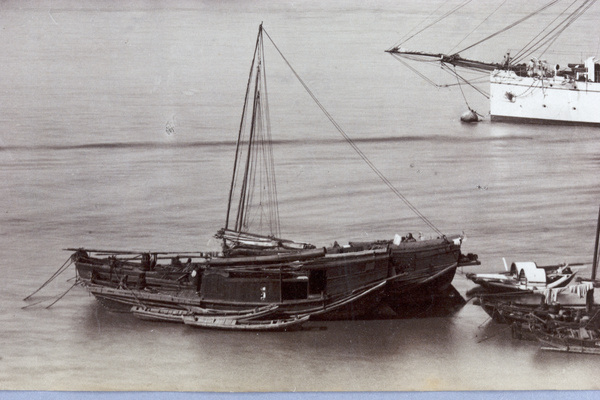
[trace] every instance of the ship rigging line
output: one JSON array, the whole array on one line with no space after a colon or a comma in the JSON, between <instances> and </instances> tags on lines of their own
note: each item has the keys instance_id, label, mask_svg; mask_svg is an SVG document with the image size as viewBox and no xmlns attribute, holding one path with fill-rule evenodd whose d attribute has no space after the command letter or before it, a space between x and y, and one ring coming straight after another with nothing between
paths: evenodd
<instances>
[{"instance_id":1,"label":"ship rigging line","mask_svg":"<svg viewBox=\"0 0 600 400\"><path fill-rule=\"evenodd\" d=\"M229 226L234 191L239 190L239 199L235 221L235 231L243 231L258 218L261 229L264 221L273 234L280 237L280 226L279 213L277 205L277 190L274 169L274 160L271 142L272 142L267 91L266 68L262 35L258 34L248 81L236 147L236 152L232 180L230 188L225 228ZM258 212L254 214L250 212L256 196L253 187L259 187L264 188L258 194ZM244 135L248 135L245 162L241 160L244 154ZM254 101L250 107L250 99L251 95ZM262 168L255 168L260 161ZM240 180L242 186L237 189ZM242 178L242 163L244 166ZM261 24L259 31L263 29Z\"/></svg>"},{"instance_id":2,"label":"ship rigging line","mask_svg":"<svg viewBox=\"0 0 600 400\"><path fill-rule=\"evenodd\" d=\"M428 15L422 19L419 23L409 30L392 48L394 48L400 46L406 40L404 40L407 36L412 35L410 34L427 20L430 18L441 9L444 5L450 1L451 0L446 0L445 2L441 4L433 11Z\"/></svg>"},{"instance_id":3,"label":"ship rigging line","mask_svg":"<svg viewBox=\"0 0 600 400\"><path fill-rule=\"evenodd\" d=\"M263 27L263 31L269 39L278 53L307 92L309 95L346 141L372 170L388 187L393 193L407 205L410 210L414 213L424 222L439 235L444 236L442 232L409 201L383 174L367 157L345 132L342 128L333 118L308 87L304 81L303 81L289 62L279 49L265 29Z\"/></svg>"},{"instance_id":4,"label":"ship rigging line","mask_svg":"<svg viewBox=\"0 0 600 400\"><path fill-rule=\"evenodd\" d=\"M402 61L401 57L393 53L389 53L392 54L395 59L400 62L408 68L410 69L424 80L429 83L433 86L438 88L441 86L437 84L432 80L420 72L409 64L403 60Z\"/></svg>"},{"instance_id":5,"label":"ship rigging line","mask_svg":"<svg viewBox=\"0 0 600 400\"><path fill-rule=\"evenodd\" d=\"M442 67L448 70L452 74L459 78L465 83L467 84L482 95L488 99L490 98L490 95L484 92L480 89L474 85L468 80L461 76L456 70L456 66L452 69L445 64L443 62ZM459 85L460 87L460 83L459 81ZM462 92L462 87L461 90Z\"/></svg>"},{"instance_id":6,"label":"ship rigging line","mask_svg":"<svg viewBox=\"0 0 600 400\"><path fill-rule=\"evenodd\" d=\"M468 34L447 53L451 54L453 54L452 53L456 47L457 47L463 42L472 34L491 17L505 4L507 0L504 0L501 4L478 25Z\"/></svg>"},{"instance_id":7,"label":"ship rigging line","mask_svg":"<svg viewBox=\"0 0 600 400\"><path fill-rule=\"evenodd\" d=\"M552 21L539 33L534 37L520 50L512 57L512 62L517 63L527 56L533 52L532 48L537 45L543 40L548 37L549 34L560 26L560 24L534 44L531 44L542 35L542 33L558 20L567 10L575 4L579 0L575 0L570 4L569 4L565 10L561 13ZM565 22L563 21L561 24Z\"/></svg>"},{"instance_id":8,"label":"ship rigging line","mask_svg":"<svg viewBox=\"0 0 600 400\"><path fill-rule=\"evenodd\" d=\"M401 63L411 70L425 81L433 86L437 88L448 87L452 85L440 85L436 83L432 80L420 72L405 61L399 56L393 53L391 53L394 58ZM443 70L455 76L470 86L475 90L485 97L489 99L489 94L483 92L480 88L476 87L473 83L457 73L455 68L451 69L447 64L442 62L441 64L442 70ZM459 86L461 85L459 80L458 85Z\"/></svg>"},{"instance_id":9,"label":"ship rigging line","mask_svg":"<svg viewBox=\"0 0 600 400\"><path fill-rule=\"evenodd\" d=\"M460 4L458 5L437 19L415 33L406 39L405 40L401 40L395 47L397 47L411 39L432 26L446 18L465 6L473 0L467 0ZM440 5L434 12L434 13L442 7Z\"/></svg>"},{"instance_id":10,"label":"ship rigging line","mask_svg":"<svg viewBox=\"0 0 600 400\"><path fill-rule=\"evenodd\" d=\"M537 10L529 14L513 23L498 31L480 40L469 46L462 49L455 54L460 53L472 48L500 34L516 26L537 14L561 0L553 0L548 3Z\"/></svg>"},{"instance_id":11,"label":"ship rigging line","mask_svg":"<svg viewBox=\"0 0 600 400\"><path fill-rule=\"evenodd\" d=\"M464 100L469 110L476 113L477 115L478 113L471 108L468 102L464 92L462 88L458 74L456 74L456 77L458 84L460 90Z\"/></svg>"},{"instance_id":12,"label":"ship rigging line","mask_svg":"<svg viewBox=\"0 0 600 400\"><path fill-rule=\"evenodd\" d=\"M597 0L585 0L583 4L570 14L555 27L537 42L526 49L525 48L520 51L519 56L521 59L539 49L546 44L548 44L539 56L541 57L568 27L572 24L592 6ZM562 15L578 0L576 0L568 6L560 15ZM555 22L556 18L550 25ZM556 32L555 31L560 28L562 28ZM530 42L526 47L529 46Z\"/></svg>"},{"instance_id":13,"label":"ship rigging line","mask_svg":"<svg viewBox=\"0 0 600 400\"><path fill-rule=\"evenodd\" d=\"M237 173L238 165L238 161L240 156L240 152L242 140L242 135L243 129L245 122L245 116L249 99L250 90L252 79L252 72L254 68L254 64L256 59L256 55L252 61L250 72L248 79L246 91L240 124L237 141L236 148L233 171L233 176L235 177ZM230 214L231 210L232 201L235 184L235 178L233 178L231 184L229 192L228 201L228 205L226 214L225 225L225 229L227 229L229 225ZM257 38L254 52L255 56L259 49L260 41L260 36ZM262 30L262 24L261 27Z\"/></svg>"},{"instance_id":14,"label":"ship rigging line","mask_svg":"<svg viewBox=\"0 0 600 400\"><path fill-rule=\"evenodd\" d=\"M489 76L486 76L478 78L471 79L467 82L473 83L472 84L476 83L481 84L485 83L489 83ZM461 84L459 83L446 83L448 84L438 85L438 86L442 88L447 88L457 86Z\"/></svg>"}]
</instances>

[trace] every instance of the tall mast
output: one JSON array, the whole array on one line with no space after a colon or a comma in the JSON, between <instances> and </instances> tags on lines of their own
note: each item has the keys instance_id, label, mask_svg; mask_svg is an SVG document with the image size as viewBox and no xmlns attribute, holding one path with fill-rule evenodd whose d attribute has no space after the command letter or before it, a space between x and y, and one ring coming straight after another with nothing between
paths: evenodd
<instances>
[{"instance_id":1,"label":"tall mast","mask_svg":"<svg viewBox=\"0 0 600 400\"><path fill-rule=\"evenodd\" d=\"M255 130L257 111L260 106L260 93L259 89L260 67L260 59L257 68L254 96L254 100L252 118L248 143L247 155L239 203L235 229L238 231L242 231L245 208L247 201L248 178L251 165L252 149Z\"/></svg>"},{"instance_id":2,"label":"tall mast","mask_svg":"<svg viewBox=\"0 0 600 400\"><path fill-rule=\"evenodd\" d=\"M236 151L233 169L231 184L229 193L228 202L225 225L225 229L228 229L229 225L229 219L231 210L233 191L234 189L241 145L241 140L243 132L243 127L245 119L245 115L250 93L250 89L255 63L259 57L259 52L262 35L262 22L259 27L255 48L254 55L251 66L248 80L247 87L239 130L236 147Z\"/></svg>"},{"instance_id":3,"label":"tall mast","mask_svg":"<svg viewBox=\"0 0 600 400\"><path fill-rule=\"evenodd\" d=\"M598 253L599 249L600 233L600 209L598 219L596 233L595 246L593 262L593 263L592 275L591 278L593 282L596 278L596 274L598 263Z\"/></svg>"}]
</instances>

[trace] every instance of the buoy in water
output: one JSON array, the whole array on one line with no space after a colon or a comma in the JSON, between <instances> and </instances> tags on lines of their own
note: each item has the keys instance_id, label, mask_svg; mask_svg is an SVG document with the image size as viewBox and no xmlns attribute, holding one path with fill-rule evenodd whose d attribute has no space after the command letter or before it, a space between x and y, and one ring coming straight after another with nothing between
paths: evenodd
<instances>
[{"instance_id":1,"label":"buoy in water","mask_svg":"<svg viewBox=\"0 0 600 400\"><path fill-rule=\"evenodd\" d=\"M469 109L469 110L464 112L461 116L460 118L462 122L471 123L475 123L480 121L481 120L477 113L473 110Z\"/></svg>"}]
</instances>

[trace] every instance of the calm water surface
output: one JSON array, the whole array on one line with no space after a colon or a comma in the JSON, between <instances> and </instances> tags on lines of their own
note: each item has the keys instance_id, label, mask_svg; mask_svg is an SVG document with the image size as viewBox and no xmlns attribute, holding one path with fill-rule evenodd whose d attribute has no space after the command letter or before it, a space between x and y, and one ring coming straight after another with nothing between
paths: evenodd
<instances>
[{"instance_id":1,"label":"calm water surface","mask_svg":"<svg viewBox=\"0 0 600 400\"><path fill-rule=\"evenodd\" d=\"M458 119L466 107L459 90L435 90L384 52L437 7L437 3L424 7L410 1L344 2L306 2L294 6L271 2L183 2L176 7L131 3L127 7L65 2L3 2L0 6L3 57L0 63L0 276L2 280L0 327L0 389L236 391L526 389L598 389L595 357L540 352L535 343L513 341L505 327L487 323L486 313L470 303L450 315L422 318L308 323L302 332L257 334L197 330L185 326L145 322L104 310L82 288L75 288L49 309L44 308L70 287L75 273L72 268L27 303L22 300L55 272L68 257L67 246L149 250L219 249L213 234L223 226L236 135L257 28L260 22L329 112L393 184L444 233L467 233L464 251L478 253L483 263L476 271L495 271L502 267L502 259L540 262L591 262L600 194L598 129L495 124L463 125ZM392 238L395 233L430 232L375 176L330 125L267 42L267 68L276 162L282 231L285 236L322 245L351 240ZM425 50L449 50L489 14L492 2L481 3L413 46ZM597 6L578 22L580 27L560 38L575 52L596 52L599 38L579 38L577 30L596 30ZM497 44L473 51L474 58L494 60L539 29L528 25ZM486 100L466 91L470 105L486 114ZM453 284L462 295L473 286L459 273ZM513 17L537 9L512 6ZM507 18L491 24L490 30L507 25Z\"/></svg>"}]
</instances>

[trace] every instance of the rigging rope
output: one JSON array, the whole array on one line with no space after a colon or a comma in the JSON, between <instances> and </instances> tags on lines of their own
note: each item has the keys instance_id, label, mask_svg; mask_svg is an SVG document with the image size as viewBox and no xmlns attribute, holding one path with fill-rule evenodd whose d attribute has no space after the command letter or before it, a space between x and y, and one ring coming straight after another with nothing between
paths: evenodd
<instances>
[{"instance_id":1,"label":"rigging rope","mask_svg":"<svg viewBox=\"0 0 600 400\"><path fill-rule=\"evenodd\" d=\"M544 36L536 42L532 44L533 41L541 35L541 33L539 34L533 39L516 54L514 62L519 62L547 44L546 49L538 56L541 57L563 32L592 6L597 0L586 0L580 6L566 17ZM550 26L556 22L556 20L565 14L567 10L573 6L578 0L575 0L550 23L546 27L542 32L550 28Z\"/></svg>"},{"instance_id":2,"label":"rigging rope","mask_svg":"<svg viewBox=\"0 0 600 400\"><path fill-rule=\"evenodd\" d=\"M397 55L398 54L391 53L396 60L400 62L408 68L421 77L421 78L435 87L439 87L439 85L420 72L415 68L411 66L403 60L402 61L401 56Z\"/></svg>"},{"instance_id":3,"label":"rigging rope","mask_svg":"<svg viewBox=\"0 0 600 400\"><path fill-rule=\"evenodd\" d=\"M529 14L513 23L498 31L493 34L488 36L473 44L460 50L456 53L460 53L472 48L500 34L516 26L542 11L561 0L552 0L547 4L543 6L537 10Z\"/></svg>"},{"instance_id":4,"label":"rigging rope","mask_svg":"<svg viewBox=\"0 0 600 400\"><path fill-rule=\"evenodd\" d=\"M458 84L460 90L464 100L469 110L474 111L470 106L468 102L466 97L462 88L462 86L460 83L460 79L457 73L456 76Z\"/></svg>"},{"instance_id":5,"label":"rigging rope","mask_svg":"<svg viewBox=\"0 0 600 400\"><path fill-rule=\"evenodd\" d=\"M32 293L23 299L23 300L27 300L37 293L46 286L63 272L71 265L73 261L71 257L69 257L61 267L44 283L36 290Z\"/></svg>"},{"instance_id":6,"label":"rigging rope","mask_svg":"<svg viewBox=\"0 0 600 400\"><path fill-rule=\"evenodd\" d=\"M47 306L46 305L46 309L48 309L53 305L55 304L60 300L74 287L79 283L77 282L75 282L70 288L61 295L53 302Z\"/></svg>"},{"instance_id":7,"label":"rigging rope","mask_svg":"<svg viewBox=\"0 0 600 400\"><path fill-rule=\"evenodd\" d=\"M447 0L443 3L428 15L420 21L420 23L415 26L410 30L393 46L390 49L396 48L405 42L405 38L421 25L439 10L447 3L451 0Z\"/></svg>"},{"instance_id":8,"label":"rigging rope","mask_svg":"<svg viewBox=\"0 0 600 400\"><path fill-rule=\"evenodd\" d=\"M227 218L228 225L234 194L239 194L234 229L238 231L247 230L252 223L254 229L268 229L271 235L280 236L280 227L274 162L268 101L264 45L262 37L263 28L261 23L250 71L236 150L235 164L230 191ZM244 162L240 161L245 158Z\"/></svg>"},{"instance_id":9,"label":"rigging rope","mask_svg":"<svg viewBox=\"0 0 600 400\"><path fill-rule=\"evenodd\" d=\"M392 53L391 53L396 60L400 62L419 76L428 83L437 88L448 87L457 85L460 86L460 82L457 84L449 85L451 84L444 85L440 85L436 83L432 80L420 72L402 59L402 56ZM448 67L445 63L441 63L442 70L455 76L463 81L485 97L489 99L490 95L485 92L479 88L473 85L474 80L470 81L458 74L454 68L454 70ZM486 77L485 79L490 79Z\"/></svg>"},{"instance_id":10,"label":"rigging rope","mask_svg":"<svg viewBox=\"0 0 600 400\"><path fill-rule=\"evenodd\" d=\"M249 98L250 88L256 57L253 58L248 79L247 86L242 113L242 116L239 129L235 155L232 180L229 193L227 213L226 214L225 229L228 229L233 194L235 187L235 179L239 166L238 160L239 160L241 148L241 139L246 119L245 118ZM261 40L261 35L258 35L255 47L254 53L256 56ZM262 23L259 29L262 30Z\"/></svg>"},{"instance_id":11,"label":"rigging rope","mask_svg":"<svg viewBox=\"0 0 600 400\"><path fill-rule=\"evenodd\" d=\"M459 42L448 52L448 54L452 54L453 50L457 47L463 42L472 34L482 25L505 4L507 0L505 0L490 14L476 27Z\"/></svg>"},{"instance_id":12,"label":"rigging rope","mask_svg":"<svg viewBox=\"0 0 600 400\"><path fill-rule=\"evenodd\" d=\"M455 66L454 65L454 69L450 69L447 65L443 64L442 63L442 67L447 71L459 78L468 85L488 99L490 98L490 95L485 92L479 88L475 86L469 81L456 72Z\"/></svg>"},{"instance_id":13,"label":"rigging rope","mask_svg":"<svg viewBox=\"0 0 600 400\"><path fill-rule=\"evenodd\" d=\"M395 46L393 47L397 47L406 42L427 29L446 18L465 6L473 0L465 0L463 3L458 5L453 9L449 11L445 14L425 27L420 30L409 37L406 40L402 41ZM439 6L438 9L440 8Z\"/></svg>"},{"instance_id":14,"label":"rigging rope","mask_svg":"<svg viewBox=\"0 0 600 400\"><path fill-rule=\"evenodd\" d=\"M265 151L265 155L263 158L268 164L268 171L267 184L269 185L269 189L267 192L268 198L267 200L271 206L269 210L271 214L269 217L269 223L274 224L269 227L271 232L277 236L281 235L279 210L278 207L278 201L274 158L272 142L272 138L270 120L270 115L268 101L267 90L266 67L263 65L264 99L264 114L266 118L266 143L269 144L262 147ZM265 56L263 42L263 51L262 49L263 61Z\"/></svg>"},{"instance_id":15,"label":"rigging rope","mask_svg":"<svg viewBox=\"0 0 600 400\"><path fill-rule=\"evenodd\" d=\"M596 0L592 0L588 6L584 9L572 17L559 32L554 35L553 39L549 41L548 45L544 51L540 54L540 58L543 55L558 38L563 32L592 6Z\"/></svg>"},{"instance_id":16,"label":"rigging rope","mask_svg":"<svg viewBox=\"0 0 600 400\"><path fill-rule=\"evenodd\" d=\"M489 83L489 75L487 75L476 79L475 78L467 80L469 81L467 82L474 84L474 83L485 84ZM449 83L447 84L439 85L439 87L444 88L452 87L460 85L460 83Z\"/></svg>"},{"instance_id":17,"label":"rigging rope","mask_svg":"<svg viewBox=\"0 0 600 400\"><path fill-rule=\"evenodd\" d=\"M520 50L515 54L514 54L512 58L514 63L518 63L521 60L526 57L532 53L526 53L528 47L546 30L557 20L571 7L579 0L574 0L570 5L551 22L539 33L534 37Z\"/></svg>"},{"instance_id":18,"label":"rigging rope","mask_svg":"<svg viewBox=\"0 0 600 400\"><path fill-rule=\"evenodd\" d=\"M279 54L297 79L317 105L346 141L372 170L388 187L399 198L407 205L410 210L414 213L433 230L440 235L444 234L426 217L403 195L399 191L368 158L362 151L345 132L342 128L333 118L312 92L298 74L276 45L266 30L263 30Z\"/></svg>"}]
</instances>

